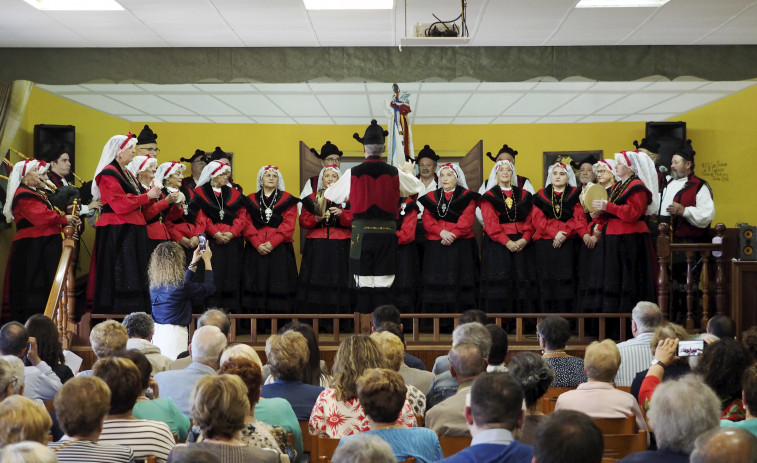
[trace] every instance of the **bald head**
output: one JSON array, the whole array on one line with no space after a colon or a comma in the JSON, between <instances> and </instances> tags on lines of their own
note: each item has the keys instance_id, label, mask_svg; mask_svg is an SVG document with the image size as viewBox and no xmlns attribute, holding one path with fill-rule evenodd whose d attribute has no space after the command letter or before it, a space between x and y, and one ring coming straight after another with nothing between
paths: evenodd
<instances>
[{"instance_id":1,"label":"bald head","mask_svg":"<svg viewBox=\"0 0 757 463\"><path fill-rule=\"evenodd\" d=\"M695 441L694 450L689 458L691 463L750 463L757 462L757 438L751 433L741 428L728 426L716 428L699 436Z\"/></svg>"},{"instance_id":2,"label":"bald head","mask_svg":"<svg viewBox=\"0 0 757 463\"><path fill-rule=\"evenodd\" d=\"M467 379L475 377L486 371L487 365L486 359L478 345L470 343L462 343L453 347L449 354L451 366L450 370L454 377L458 378L458 382L463 382Z\"/></svg>"},{"instance_id":3,"label":"bald head","mask_svg":"<svg viewBox=\"0 0 757 463\"><path fill-rule=\"evenodd\" d=\"M191 343L191 355L194 362L202 363L215 369L218 369L220 356L227 344L227 340L225 336L217 326L203 326L195 331Z\"/></svg>"}]
</instances>

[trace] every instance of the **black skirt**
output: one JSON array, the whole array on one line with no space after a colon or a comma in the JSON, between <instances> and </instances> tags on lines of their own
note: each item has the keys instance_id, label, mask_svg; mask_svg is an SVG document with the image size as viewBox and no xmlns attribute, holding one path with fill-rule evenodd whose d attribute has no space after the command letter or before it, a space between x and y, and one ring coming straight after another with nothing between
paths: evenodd
<instances>
[{"instance_id":1,"label":"black skirt","mask_svg":"<svg viewBox=\"0 0 757 463\"><path fill-rule=\"evenodd\" d=\"M23 324L32 315L44 312L45 308L52 286L62 252L62 239L60 234L22 239L12 242L6 267L5 290L8 298L4 300L3 309L3 323L10 321L17 321Z\"/></svg>"},{"instance_id":2,"label":"black skirt","mask_svg":"<svg viewBox=\"0 0 757 463\"><path fill-rule=\"evenodd\" d=\"M513 253L504 245L483 235L480 283L480 299L479 308L488 313L529 313L537 311L538 305L538 295L533 258L534 250L531 244L527 245L521 252ZM522 234L509 235L511 240L517 240L521 238Z\"/></svg>"},{"instance_id":3,"label":"black skirt","mask_svg":"<svg viewBox=\"0 0 757 463\"><path fill-rule=\"evenodd\" d=\"M583 311L612 313L630 312L638 301L655 301L652 245L650 234L635 233L619 235L604 235L598 242L594 250L591 268L583 275L579 295L579 309Z\"/></svg>"},{"instance_id":4,"label":"black skirt","mask_svg":"<svg viewBox=\"0 0 757 463\"><path fill-rule=\"evenodd\" d=\"M353 307L350 286L349 260L350 240L306 239L301 265L297 288L297 298L299 305L298 313L352 313Z\"/></svg>"},{"instance_id":5,"label":"black skirt","mask_svg":"<svg viewBox=\"0 0 757 463\"><path fill-rule=\"evenodd\" d=\"M416 312L418 290L420 282L420 264L416 244L411 242L405 245L398 246L397 259L397 264L394 282L391 288L392 298L393 304L403 313L412 313Z\"/></svg>"},{"instance_id":6,"label":"black skirt","mask_svg":"<svg viewBox=\"0 0 757 463\"><path fill-rule=\"evenodd\" d=\"M94 265L94 293L92 301L92 310L96 313L108 313L125 314L138 311L151 312L148 284L147 271L149 257L147 251L149 242L145 225L121 224L96 227L95 249L92 258Z\"/></svg>"},{"instance_id":7,"label":"black skirt","mask_svg":"<svg viewBox=\"0 0 757 463\"><path fill-rule=\"evenodd\" d=\"M241 283L244 259L244 239L240 237L235 237L225 244L219 244L213 239L208 240L213 255L212 260L213 276L216 287L215 293L207 298L207 307L217 307L234 314L241 313Z\"/></svg>"},{"instance_id":8,"label":"black skirt","mask_svg":"<svg viewBox=\"0 0 757 463\"><path fill-rule=\"evenodd\" d=\"M254 246L248 244L245 250L243 280L242 306L245 313L292 313L297 285L297 270L294 252L292 243L285 242L278 245L269 255L260 255Z\"/></svg>"},{"instance_id":9,"label":"black skirt","mask_svg":"<svg viewBox=\"0 0 757 463\"><path fill-rule=\"evenodd\" d=\"M456 239L451 246L442 245L441 241L431 240L427 241L424 253L422 280L422 313L455 313L477 308L477 288L479 269L478 253L475 239Z\"/></svg>"},{"instance_id":10,"label":"black skirt","mask_svg":"<svg viewBox=\"0 0 757 463\"><path fill-rule=\"evenodd\" d=\"M560 248L553 248L553 240L549 239L536 240L534 244L536 275L539 294L539 308L541 313L574 313L576 294L576 250L579 240L572 238L566 240Z\"/></svg>"}]
</instances>

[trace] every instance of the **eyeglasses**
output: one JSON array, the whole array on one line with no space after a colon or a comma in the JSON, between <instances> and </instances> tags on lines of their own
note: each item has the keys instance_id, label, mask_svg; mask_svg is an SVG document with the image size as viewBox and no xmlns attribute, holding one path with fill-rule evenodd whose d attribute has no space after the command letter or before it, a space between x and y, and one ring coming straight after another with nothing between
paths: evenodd
<instances>
[{"instance_id":1,"label":"eyeglasses","mask_svg":"<svg viewBox=\"0 0 757 463\"><path fill-rule=\"evenodd\" d=\"M160 150L159 148L155 148L149 147L151 148L139 148L137 149L142 150L155 153L156 154L157 154L161 151Z\"/></svg>"}]
</instances>

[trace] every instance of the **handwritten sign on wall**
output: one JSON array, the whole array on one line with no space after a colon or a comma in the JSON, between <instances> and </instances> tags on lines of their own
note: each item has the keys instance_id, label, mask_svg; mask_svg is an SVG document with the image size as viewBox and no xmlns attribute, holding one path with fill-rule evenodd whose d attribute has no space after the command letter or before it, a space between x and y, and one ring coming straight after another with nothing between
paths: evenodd
<instances>
[{"instance_id":1,"label":"handwritten sign on wall","mask_svg":"<svg viewBox=\"0 0 757 463\"><path fill-rule=\"evenodd\" d=\"M729 182L729 176L727 170L728 164L724 161L713 161L711 162L704 162L700 165L696 165L696 175L702 178L709 182Z\"/></svg>"}]
</instances>

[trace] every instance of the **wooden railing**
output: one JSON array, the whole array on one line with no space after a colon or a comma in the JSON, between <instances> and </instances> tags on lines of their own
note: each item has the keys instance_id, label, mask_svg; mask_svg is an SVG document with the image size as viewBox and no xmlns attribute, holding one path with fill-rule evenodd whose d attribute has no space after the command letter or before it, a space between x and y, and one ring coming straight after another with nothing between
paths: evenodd
<instances>
[{"instance_id":1,"label":"wooden railing","mask_svg":"<svg viewBox=\"0 0 757 463\"><path fill-rule=\"evenodd\" d=\"M715 235L721 243L684 244L680 243L671 243L670 232L670 226L666 223L660 223L658 227L659 235L657 239L657 247L659 270L657 285L657 302L663 313L663 317L667 319L670 314L671 293L670 274L670 267L674 254L684 254L686 265L686 313L685 326L688 331L694 329L695 323L695 309L698 305L698 290L700 285L695 281L694 270L698 254L702 257L701 279L702 297L702 311L700 323L701 328L705 328L710 317L710 307L711 289L710 272L711 258L715 259L715 307L718 314L728 314L726 310L726 293L728 285L726 281L724 251L725 247L724 236L726 228L724 224L718 223L715 227Z\"/></svg>"},{"instance_id":2,"label":"wooden railing","mask_svg":"<svg viewBox=\"0 0 757 463\"><path fill-rule=\"evenodd\" d=\"M76 330L75 313L75 292L76 280L75 275L79 249L79 236L75 228L67 225L63 230L63 248L49 297L46 306L44 314L56 323L64 349L69 349L72 344L72 338Z\"/></svg>"}]
</instances>

